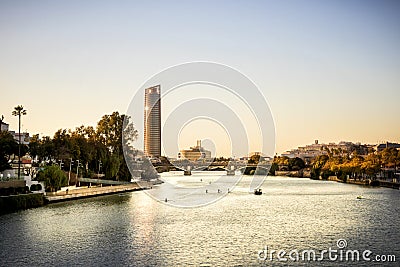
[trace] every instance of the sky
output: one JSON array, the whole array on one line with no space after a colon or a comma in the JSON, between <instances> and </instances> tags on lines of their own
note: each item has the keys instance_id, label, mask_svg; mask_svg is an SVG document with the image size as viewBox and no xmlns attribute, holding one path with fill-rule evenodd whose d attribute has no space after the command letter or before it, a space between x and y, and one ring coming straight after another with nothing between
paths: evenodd
<instances>
[{"instance_id":1,"label":"sky","mask_svg":"<svg viewBox=\"0 0 400 267\"><path fill-rule=\"evenodd\" d=\"M82 125L95 125L102 115L116 111L125 112L137 90L153 75L170 66L193 61L211 61L230 66L244 74L256 84L267 100L275 122L276 149L278 153L319 140L323 142L349 141L367 143L387 141L400 142L400 29L400 1L343 1L95 1L0 1L0 113L13 130L18 129L18 119L11 115L14 106L22 104L28 113L22 120L22 129L34 134L51 135L60 128L72 128ZM195 145L195 133L183 143Z\"/></svg>"}]
</instances>

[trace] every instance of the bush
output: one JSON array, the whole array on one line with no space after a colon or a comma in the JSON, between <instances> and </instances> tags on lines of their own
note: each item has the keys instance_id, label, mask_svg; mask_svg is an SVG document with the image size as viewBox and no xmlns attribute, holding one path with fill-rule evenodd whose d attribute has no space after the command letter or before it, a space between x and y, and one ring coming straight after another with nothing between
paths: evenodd
<instances>
[{"instance_id":1,"label":"bush","mask_svg":"<svg viewBox=\"0 0 400 267\"><path fill-rule=\"evenodd\" d=\"M32 184L30 188L30 191L38 191L42 190L42 188L41 184Z\"/></svg>"},{"instance_id":2,"label":"bush","mask_svg":"<svg viewBox=\"0 0 400 267\"><path fill-rule=\"evenodd\" d=\"M66 174L60 169L58 165L54 165L52 166L48 166L47 168L46 166L44 170L39 171L36 177L38 181L42 181L45 182L45 187L46 191L48 191L52 192L58 190L63 186L65 186L68 184L68 180Z\"/></svg>"}]
</instances>

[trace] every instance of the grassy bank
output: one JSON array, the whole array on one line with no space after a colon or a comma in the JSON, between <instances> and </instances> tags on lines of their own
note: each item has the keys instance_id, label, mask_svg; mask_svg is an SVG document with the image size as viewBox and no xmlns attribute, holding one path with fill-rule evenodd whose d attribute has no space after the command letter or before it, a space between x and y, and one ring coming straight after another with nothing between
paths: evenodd
<instances>
[{"instance_id":1,"label":"grassy bank","mask_svg":"<svg viewBox=\"0 0 400 267\"><path fill-rule=\"evenodd\" d=\"M20 210L32 208L39 207L44 205L44 198L43 194L39 193L33 193L29 194L12 195L8 196L0 196L0 214L4 214L14 212Z\"/></svg>"}]
</instances>

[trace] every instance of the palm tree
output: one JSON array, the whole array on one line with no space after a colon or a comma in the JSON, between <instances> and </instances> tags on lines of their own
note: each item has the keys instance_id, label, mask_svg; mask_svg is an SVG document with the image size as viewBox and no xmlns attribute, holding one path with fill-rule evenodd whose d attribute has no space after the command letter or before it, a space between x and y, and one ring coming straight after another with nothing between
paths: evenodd
<instances>
[{"instance_id":1,"label":"palm tree","mask_svg":"<svg viewBox=\"0 0 400 267\"><path fill-rule=\"evenodd\" d=\"M2 126L4 118L3 114L0 118L0 133L2 130Z\"/></svg>"},{"instance_id":2,"label":"palm tree","mask_svg":"<svg viewBox=\"0 0 400 267\"><path fill-rule=\"evenodd\" d=\"M20 177L20 169L21 161L20 157L21 157L20 153L21 139L21 135L20 131L21 125L21 115L25 115L28 113L24 109L22 105L17 105L19 106L14 107L14 111L12 113L13 116L18 116L19 120L19 133L18 154L18 180Z\"/></svg>"}]
</instances>

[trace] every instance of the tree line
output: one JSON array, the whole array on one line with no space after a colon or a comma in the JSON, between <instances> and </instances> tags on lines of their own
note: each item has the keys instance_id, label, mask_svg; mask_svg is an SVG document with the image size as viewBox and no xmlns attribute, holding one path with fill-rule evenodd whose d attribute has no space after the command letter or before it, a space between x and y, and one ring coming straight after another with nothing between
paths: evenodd
<instances>
[{"instance_id":1,"label":"tree line","mask_svg":"<svg viewBox=\"0 0 400 267\"><path fill-rule=\"evenodd\" d=\"M348 177L354 179L376 179L378 174L381 173L387 174L388 178L394 177L394 173L400 161L400 152L395 148L386 148L376 153L369 153L368 155L364 156L354 153L350 155L337 156L327 155L320 155L315 158L312 163L311 176L316 179L320 177L326 179L330 176L336 176L337 178L345 181ZM394 171L387 171L387 169L391 169Z\"/></svg>"},{"instance_id":2,"label":"tree line","mask_svg":"<svg viewBox=\"0 0 400 267\"><path fill-rule=\"evenodd\" d=\"M330 176L335 176L339 179L344 180L348 178L357 179L376 179L378 174L386 175L388 179L394 177L394 173L400 161L400 151L395 148L386 148L378 152L368 151L369 153L364 155L360 155L357 150L347 153L340 151L340 153L333 153L329 150L327 154L320 155L314 158L308 166L301 158L291 158L284 156L275 156L270 171L269 175L275 175L275 171L289 171L310 170L311 178L316 179L326 179Z\"/></svg>"},{"instance_id":3,"label":"tree line","mask_svg":"<svg viewBox=\"0 0 400 267\"><path fill-rule=\"evenodd\" d=\"M71 169L73 173L79 172L79 176L88 177L95 177L98 172L104 173L106 179L126 181L130 181L131 175L124 159L123 150L122 135L129 135L131 139L136 138L138 134L128 116L114 112L110 115L104 115L98 122L96 127L88 126L81 126L74 129L60 129L55 133L53 137L47 136L40 138L38 134L34 134L27 146L21 144L22 151L21 155L29 154L33 160L33 167L44 167L57 164L63 170L67 172ZM18 144L9 132L2 131L0 141L0 171L6 169L10 168L10 159L17 154L18 148ZM127 120L124 125L125 118Z\"/></svg>"}]
</instances>

